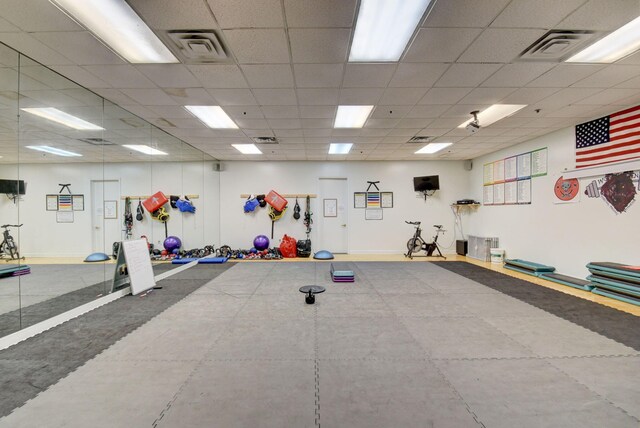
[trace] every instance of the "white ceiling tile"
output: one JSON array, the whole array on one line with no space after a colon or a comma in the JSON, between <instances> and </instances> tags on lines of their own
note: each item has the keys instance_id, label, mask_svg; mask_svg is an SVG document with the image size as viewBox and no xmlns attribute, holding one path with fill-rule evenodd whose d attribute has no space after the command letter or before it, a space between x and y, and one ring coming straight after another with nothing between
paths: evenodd
<instances>
[{"instance_id":1,"label":"white ceiling tile","mask_svg":"<svg viewBox=\"0 0 640 428\"><path fill-rule=\"evenodd\" d=\"M498 103L507 96L515 91L515 88L509 88L496 87L492 88L476 88L458 102L461 104L485 104L489 105Z\"/></svg>"},{"instance_id":2,"label":"white ceiling tile","mask_svg":"<svg viewBox=\"0 0 640 428\"><path fill-rule=\"evenodd\" d=\"M387 135L390 130L390 127L384 127L382 128L362 128L360 134L360 136L365 137L383 137Z\"/></svg>"},{"instance_id":3,"label":"white ceiling tile","mask_svg":"<svg viewBox=\"0 0 640 428\"><path fill-rule=\"evenodd\" d=\"M577 102L583 99L593 95L601 91L601 89L595 88L566 88L557 92L537 103L536 106L543 109L543 113L545 108L554 109L560 108Z\"/></svg>"},{"instance_id":4,"label":"white ceiling tile","mask_svg":"<svg viewBox=\"0 0 640 428\"><path fill-rule=\"evenodd\" d=\"M481 32L481 29L473 28L420 28L403 59L406 62L455 62L458 58Z\"/></svg>"},{"instance_id":5,"label":"white ceiling tile","mask_svg":"<svg viewBox=\"0 0 640 428\"><path fill-rule=\"evenodd\" d=\"M296 138L296 142L298 138L302 138L303 136L302 129L278 129L274 128L273 130L274 134L278 137L286 138L290 137L291 138Z\"/></svg>"},{"instance_id":6,"label":"white ceiling tile","mask_svg":"<svg viewBox=\"0 0 640 428\"><path fill-rule=\"evenodd\" d=\"M293 88L293 77L290 65L288 64L268 64L264 65L243 65L241 67L251 88Z\"/></svg>"},{"instance_id":7,"label":"white ceiling tile","mask_svg":"<svg viewBox=\"0 0 640 428\"><path fill-rule=\"evenodd\" d=\"M228 46L235 56L239 63L289 63L289 53L284 30L280 29L234 29L232 30L224 30L224 35L228 42Z\"/></svg>"},{"instance_id":8,"label":"white ceiling tile","mask_svg":"<svg viewBox=\"0 0 640 428\"><path fill-rule=\"evenodd\" d=\"M274 135L272 131L268 129L251 129L243 128L242 131L249 137L274 137Z\"/></svg>"},{"instance_id":9,"label":"white ceiling tile","mask_svg":"<svg viewBox=\"0 0 640 428\"><path fill-rule=\"evenodd\" d=\"M155 84L140 72L133 65L90 65L83 68L116 88L128 89L129 88L156 88Z\"/></svg>"},{"instance_id":10,"label":"white ceiling tile","mask_svg":"<svg viewBox=\"0 0 640 428\"><path fill-rule=\"evenodd\" d=\"M575 29L580 30L612 31L620 27L639 15L640 15L640 6L637 0L617 0L613 2L610 0L590 0L558 24L557 28L571 30Z\"/></svg>"},{"instance_id":11,"label":"white ceiling tile","mask_svg":"<svg viewBox=\"0 0 640 428\"><path fill-rule=\"evenodd\" d=\"M579 81L572 85L574 87L583 87L606 88L612 87L622 83L630 79L640 76L640 66L636 65L614 65L616 64L607 66L607 67Z\"/></svg>"},{"instance_id":12,"label":"white ceiling tile","mask_svg":"<svg viewBox=\"0 0 640 428\"><path fill-rule=\"evenodd\" d=\"M207 0L207 1L221 28L225 29L232 28L264 28L283 27L284 23L282 13L282 9L280 0Z\"/></svg>"},{"instance_id":13,"label":"white ceiling tile","mask_svg":"<svg viewBox=\"0 0 640 428\"><path fill-rule=\"evenodd\" d=\"M268 129L271 127L265 119L236 119L235 121L238 126L244 129L245 128L249 129L260 130Z\"/></svg>"},{"instance_id":14,"label":"white ceiling tile","mask_svg":"<svg viewBox=\"0 0 640 428\"><path fill-rule=\"evenodd\" d=\"M183 119L176 118L171 120L171 123L175 124L178 128L183 129L203 129L206 125L198 119L192 116L191 118L187 118Z\"/></svg>"},{"instance_id":15,"label":"white ceiling tile","mask_svg":"<svg viewBox=\"0 0 640 428\"><path fill-rule=\"evenodd\" d=\"M77 83L78 84L88 88L109 88L111 85L95 76L83 68L78 66L64 65L59 65L57 66L52 66L51 68L62 75Z\"/></svg>"},{"instance_id":16,"label":"white ceiling tile","mask_svg":"<svg viewBox=\"0 0 640 428\"><path fill-rule=\"evenodd\" d=\"M498 70L501 66L500 64L469 64L455 63L450 67L436 83L436 87L450 87L454 88L471 87L475 87L488 78L492 74Z\"/></svg>"},{"instance_id":17,"label":"white ceiling tile","mask_svg":"<svg viewBox=\"0 0 640 428\"><path fill-rule=\"evenodd\" d=\"M625 88L636 89L640 88L640 76L637 77L632 79L630 79L618 85L617 84L617 88Z\"/></svg>"},{"instance_id":18,"label":"white ceiling tile","mask_svg":"<svg viewBox=\"0 0 640 428\"><path fill-rule=\"evenodd\" d=\"M611 88L596 94L592 96L588 97L576 102L575 104L596 105L602 105L615 104L624 100L635 94L640 93L640 91L636 90L631 90L624 88L617 89Z\"/></svg>"},{"instance_id":19,"label":"white ceiling tile","mask_svg":"<svg viewBox=\"0 0 640 428\"><path fill-rule=\"evenodd\" d=\"M258 104L262 106L269 105L277 106L282 105L297 105L297 100L295 92L293 89L254 89L253 92L258 102Z\"/></svg>"},{"instance_id":20,"label":"white ceiling tile","mask_svg":"<svg viewBox=\"0 0 640 428\"><path fill-rule=\"evenodd\" d=\"M522 29L502 29L490 28L483 31L480 35L468 48L460 57L458 61L463 62L476 62L480 63L493 62L509 63L516 59L522 51L546 33L546 30Z\"/></svg>"},{"instance_id":21,"label":"white ceiling tile","mask_svg":"<svg viewBox=\"0 0 640 428\"><path fill-rule=\"evenodd\" d=\"M331 129L333 126L333 119L300 119L301 126L305 129L316 129L320 128Z\"/></svg>"},{"instance_id":22,"label":"white ceiling tile","mask_svg":"<svg viewBox=\"0 0 640 428\"><path fill-rule=\"evenodd\" d=\"M183 106L149 106L148 109L154 113L159 117L170 119L181 118L179 119L194 118Z\"/></svg>"},{"instance_id":23,"label":"white ceiling tile","mask_svg":"<svg viewBox=\"0 0 640 428\"><path fill-rule=\"evenodd\" d=\"M347 64L346 66L343 84L343 87L347 88L358 87L368 87L385 88L391 79L397 67L396 64Z\"/></svg>"},{"instance_id":24,"label":"white ceiling tile","mask_svg":"<svg viewBox=\"0 0 640 428\"><path fill-rule=\"evenodd\" d=\"M369 117L374 118L399 119L403 117L411 110L411 106L403 105L377 105Z\"/></svg>"},{"instance_id":25,"label":"white ceiling tile","mask_svg":"<svg viewBox=\"0 0 640 428\"><path fill-rule=\"evenodd\" d=\"M301 118L328 118L332 119L335 117L337 106L299 106L299 112Z\"/></svg>"},{"instance_id":26,"label":"white ceiling tile","mask_svg":"<svg viewBox=\"0 0 640 428\"><path fill-rule=\"evenodd\" d=\"M296 84L297 88L316 88L320 87L331 88L338 88L341 84L343 72L343 64L294 64L294 69Z\"/></svg>"},{"instance_id":27,"label":"white ceiling tile","mask_svg":"<svg viewBox=\"0 0 640 428\"><path fill-rule=\"evenodd\" d=\"M81 31L82 28L52 3L38 0L2 0L2 18L8 21L12 24L27 32L66 31Z\"/></svg>"},{"instance_id":28,"label":"white ceiling tile","mask_svg":"<svg viewBox=\"0 0 640 428\"><path fill-rule=\"evenodd\" d=\"M401 144L406 143L406 142L408 138L405 136L386 136L388 137L384 137L381 144ZM418 149L414 148L414 151Z\"/></svg>"},{"instance_id":29,"label":"white ceiling tile","mask_svg":"<svg viewBox=\"0 0 640 428\"><path fill-rule=\"evenodd\" d=\"M135 66L139 71L160 87L181 88L189 88L201 86L200 82L193 75L188 68L181 64L146 64Z\"/></svg>"},{"instance_id":30,"label":"white ceiling tile","mask_svg":"<svg viewBox=\"0 0 640 428\"><path fill-rule=\"evenodd\" d=\"M336 105L338 101L339 90L331 88L325 88L321 89L297 89L298 101L300 105L328 105L326 106Z\"/></svg>"},{"instance_id":31,"label":"white ceiling tile","mask_svg":"<svg viewBox=\"0 0 640 428\"><path fill-rule=\"evenodd\" d=\"M421 130L419 134L421 135L434 136L441 136L449 132L451 128L452 127L440 128L432 127L430 124L429 126Z\"/></svg>"},{"instance_id":32,"label":"white ceiling tile","mask_svg":"<svg viewBox=\"0 0 640 428\"><path fill-rule=\"evenodd\" d=\"M614 103L617 106L625 106L629 107L634 106L640 104L640 93L636 93L626 98L619 100Z\"/></svg>"},{"instance_id":33,"label":"white ceiling tile","mask_svg":"<svg viewBox=\"0 0 640 428\"><path fill-rule=\"evenodd\" d=\"M555 63L549 63L519 62L521 63L507 64L483 82L481 86L490 87L521 87L548 71L556 65Z\"/></svg>"},{"instance_id":34,"label":"white ceiling tile","mask_svg":"<svg viewBox=\"0 0 640 428\"><path fill-rule=\"evenodd\" d=\"M120 91L116 89L104 88L94 88L93 90L94 92L115 104L120 105L134 105L138 103Z\"/></svg>"},{"instance_id":35,"label":"white ceiling tile","mask_svg":"<svg viewBox=\"0 0 640 428\"><path fill-rule=\"evenodd\" d=\"M419 104L446 104L448 105L456 103L472 90L471 88L460 88L451 87L447 88L432 88L428 90L424 97L420 100Z\"/></svg>"},{"instance_id":36,"label":"white ceiling tile","mask_svg":"<svg viewBox=\"0 0 640 428\"><path fill-rule=\"evenodd\" d=\"M188 65L186 66L198 80L203 87L208 88L246 88L247 84L239 68L235 65L215 65Z\"/></svg>"},{"instance_id":37,"label":"white ceiling tile","mask_svg":"<svg viewBox=\"0 0 640 428\"><path fill-rule=\"evenodd\" d=\"M415 105L422 97L426 93L426 89L422 88L387 88L383 94L379 102L380 104L395 105Z\"/></svg>"},{"instance_id":38,"label":"white ceiling tile","mask_svg":"<svg viewBox=\"0 0 640 428\"><path fill-rule=\"evenodd\" d=\"M335 137L348 137L353 138L359 136L361 132L361 128L355 128L357 129L349 128L336 128L332 129L331 135Z\"/></svg>"},{"instance_id":39,"label":"white ceiling tile","mask_svg":"<svg viewBox=\"0 0 640 428\"><path fill-rule=\"evenodd\" d=\"M430 123L428 127L431 128L457 128L463 121L460 120L460 118L437 118ZM467 130L462 130L465 131Z\"/></svg>"},{"instance_id":40,"label":"white ceiling tile","mask_svg":"<svg viewBox=\"0 0 640 428\"><path fill-rule=\"evenodd\" d=\"M299 114L298 107L294 105L272 105L266 106L266 105L261 107L265 118L269 119L284 118L298 118Z\"/></svg>"},{"instance_id":41,"label":"white ceiling tile","mask_svg":"<svg viewBox=\"0 0 640 428\"><path fill-rule=\"evenodd\" d=\"M217 26L205 1L199 0L182 0L178 1L170 0L126 0L129 4L143 19L151 28L155 29L172 30L195 29L216 29Z\"/></svg>"},{"instance_id":42,"label":"white ceiling tile","mask_svg":"<svg viewBox=\"0 0 640 428\"><path fill-rule=\"evenodd\" d=\"M488 26L499 14L511 0L483 0L481 3L476 0L457 0L455 1L437 1L434 6L425 22L424 27L473 27L480 28Z\"/></svg>"},{"instance_id":43,"label":"white ceiling tile","mask_svg":"<svg viewBox=\"0 0 640 428\"><path fill-rule=\"evenodd\" d=\"M42 32L32 34L35 38L39 40L44 44L57 51L78 65L114 64L119 66L127 62L123 60L95 38L91 33L84 31L73 31L71 32Z\"/></svg>"},{"instance_id":44,"label":"white ceiling tile","mask_svg":"<svg viewBox=\"0 0 640 428\"><path fill-rule=\"evenodd\" d=\"M72 61L44 44L40 41L28 34L24 33L0 33L0 42L4 43L14 49L40 62L49 66L54 65L74 65Z\"/></svg>"},{"instance_id":45,"label":"white ceiling tile","mask_svg":"<svg viewBox=\"0 0 640 428\"><path fill-rule=\"evenodd\" d=\"M406 118L411 119L415 118L418 119L427 119L434 118L438 117L446 111L452 105L442 104L435 104L433 105L416 105L407 113Z\"/></svg>"},{"instance_id":46,"label":"white ceiling tile","mask_svg":"<svg viewBox=\"0 0 640 428\"><path fill-rule=\"evenodd\" d=\"M515 91L503 99L501 102L505 104L528 104L526 105L534 104L560 90L560 88L520 88Z\"/></svg>"},{"instance_id":47,"label":"white ceiling tile","mask_svg":"<svg viewBox=\"0 0 640 428\"><path fill-rule=\"evenodd\" d=\"M357 1L353 0L325 0L321 1L313 0L285 0L285 10L288 27L351 27L354 22Z\"/></svg>"},{"instance_id":48,"label":"white ceiling tile","mask_svg":"<svg viewBox=\"0 0 640 428\"><path fill-rule=\"evenodd\" d=\"M400 119L377 119L371 118L366 121L365 128L382 128L386 129L387 136L391 128L395 127L398 123Z\"/></svg>"},{"instance_id":49,"label":"white ceiling tile","mask_svg":"<svg viewBox=\"0 0 640 428\"><path fill-rule=\"evenodd\" d=\"M377 104L384 91L382 88L344 88L340 90L339 101L339 105L373 105Z\"/></svg>"},{"instance_id":50,"label":"white ceiling tile","mask_svg":"<svg viewBox=\"0 0 640 428\"><path fill-rule=\"evenodd\" d=\"M414 136L423 128L421 127L416 128L402 127L399 123L396 127L389 132L388 136L393 137L404 137L405 141Z\"/></svg>"},{"instance_id":51,"label":"white ceiling tile","mask_svg":"<svg viewBox=\"0 0 640 428\"><path fill-rule=\"evenodd\" d=\"M530 87L567 87L604 68L606 66L591 64L561 64L527 84Z\"/></svg>"},{"instance_id":52,"label":"white ceiling tile","mask_svg":"<svg viewBox=\"0 0 640 428\"><path fill-rule=\"evenodd\" d=\"M298 63L341 63L345 61L347 57L347 52L350 30L346 29L289 29L289 35L293 62Z\"/></svg>"},{"instance_id":53,"label":"white ceiling tile","mask_svg":"<svg viewBox=\"0 0 640 428\"><path fill-rule=\"evenodd\" d=\"M592 105L586 105L574 104L549 113L545 115L545 117L554 118L588 118L593 116L593 112L599 107Z\"/></svg>"},{"instance_id":54,"label":"white ceiling tile","mask_svg":"<svg viewBox=\"0 0 640 428\"><path fill-rule=\"evenodd\" d=\"M232 119L245 118L263 118L264 116L260 107L253 105L241 105L239 106L225 106L224 110Z\"/></svg>"},{"instance_id":55,"label":"white ceiling tile","mask_svg":"<svg viewBox=\"0 0 640 428\"><path fill-rule=\"evenodd\" d=\"M431 87L449 67L449 64L431 63L418 64L416 63L400 63L389 84L389 87L402 87L406 88L411 87Z\"/></svg>"},{"instance_id":56,"label":"white ceiling tile","mask_svg":"<svg viewBox=\"0 0 640 428\"><path fill-rule=\"evenodd\" d=\"M164 92L172 98L178 105L217 105L217 101L211 95L208 91L202 88L164 88Z\"/></svg>"},{"instance_id":57,"label":"white ceiling tile","mask_svg":"<svg viewBox=\"0 0 640 428\"><path fill-rule=\"evenodd\" d=\"M560 2L553 0L538 0L534 1L526 0L513 0L491 24L492 27L517 28L561 28L556 25L569 14L585 3L586 0L564 0Z\"/></svg>"},{"instance_id":58,"label":"white ceiling tile","mask_svg":"<svg viewBox=\"0 0 640 428\"><path fill-rule=\"evenodd\" d=\"M208 91L221 106L234 105L238 106L253 105L257 103L250 90L246 89L209 89Z\"/></svg>"},{"instance_id":59,"label":"white ceiling tile","mask_svg":"<svg viewBox=\"0 0 640 428\"><path fill-rule=\"evenodd\" d=\"M306 141L310 138L315 137L330 137L331 135L332 129L328 128L319 128L315 129L303 129L303 134L305 138L305 142ZM328 138L324 138L322 139L328 142L329 140Z\"/></svg>"},{"instance_id":60,"label":"white ceiling tile","mask_svg":"<svg viewBox=\"0 0 640 428\"><path fill-rule=\"evenodd\" d=\"M177 103L163 91L160 89L135 89L131 88L126 91L127 96L133 99L138 103L146 106L161 105L174 105Z\"/></svg>"}]
</instances>

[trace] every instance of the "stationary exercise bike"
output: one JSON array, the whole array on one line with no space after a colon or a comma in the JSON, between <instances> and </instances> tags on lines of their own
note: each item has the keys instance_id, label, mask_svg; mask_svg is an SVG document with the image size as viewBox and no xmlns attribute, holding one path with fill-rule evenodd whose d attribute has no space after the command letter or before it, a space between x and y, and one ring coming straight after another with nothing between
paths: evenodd
<instances>
[{"instance_id":1,"label":"stationary exercise bike","mask_svg":"<svg viewBox=\"0 0 640 428\"><path fill-rule=\"evenodd\" d=\"M416 226L416 229L413 236L408 240L407 245L408 251L404 256L413 259L413 253L417 253L421 251L425 251L427 257L431 257L436 250L437 252L437 257L447 258L442 254L437 242L439 234L444 233L443 226L441 225L434 225L436 232L431 243L426 243L421 236L422 230L420 226L422 222L413 222L405 221L405 223Z\"/></svg>"},{"instance_id":2,"label":"stationary exercise bike","mask_svg":"<svg viewBox=\"0 0 640 428\"><path fill-rule=\"evenodd\" d=\"M13 260L18 260L21 258L19 254L17 246L14 240L9 231L9 228L13 227L18 228L22 226L22 224L18 225L13 225L5 224L0 227L4 229L3 234L3 240L0 244L0 258L6 258L6 261Z\"/></svg>"}]
</instances>

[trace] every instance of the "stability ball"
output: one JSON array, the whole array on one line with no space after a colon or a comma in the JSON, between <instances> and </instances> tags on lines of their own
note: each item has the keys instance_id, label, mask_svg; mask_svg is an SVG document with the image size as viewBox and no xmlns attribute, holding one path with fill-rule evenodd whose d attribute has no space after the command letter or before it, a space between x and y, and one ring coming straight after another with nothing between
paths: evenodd
<instances>
[{"instance_id":1,"label":"stability ball","mask_svg":"<svg viewBox=\"0 0 640 428\"><path fill-rule=\"evenodd\" d=\"M257 236L256 236L253 242L253 244L256 250L261 251L267 249L269 246L269 239L267 236L263 235L259 235Z\"/></svg>"},{"instance_id":2,"label":"stability ball","mask_svg":"<svg viewBox=\"0 0 640 428\"><path fill-rule=\"evenodd\" d=\"M174 236L168 236L164 241L163 245L166 250L170 253L172 253L174 249L179 249L181 246L181 241L178 237Z\"/></svg>"}]
</instances>

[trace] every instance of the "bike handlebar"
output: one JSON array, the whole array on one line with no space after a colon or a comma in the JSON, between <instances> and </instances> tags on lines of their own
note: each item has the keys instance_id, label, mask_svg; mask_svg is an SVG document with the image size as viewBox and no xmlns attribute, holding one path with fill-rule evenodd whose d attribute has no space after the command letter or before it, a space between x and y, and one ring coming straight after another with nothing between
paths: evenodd
<instances>
[{"instance_id":1,"label":"bike handlebar","mask_svg":"<svg viewBox=\"0 0 640 428\"><path fill-rule=\"evenodd\" d=\"M422 223L418 221L418 222L405 221L406 224L415 225L419 226Z\"/></svg>"},{"instance_id":2,"label":"bike handlebar","mask_svg":"<svg viewBox=\"0 0 640 428\"><path fill-rule=\"evenodd\" d=\"M18 225L14 225L6 224L1 226L0 227L3 228L7 228L11 227L18 228L24 225L22 224Z\"/></svg>"}]
</instances>

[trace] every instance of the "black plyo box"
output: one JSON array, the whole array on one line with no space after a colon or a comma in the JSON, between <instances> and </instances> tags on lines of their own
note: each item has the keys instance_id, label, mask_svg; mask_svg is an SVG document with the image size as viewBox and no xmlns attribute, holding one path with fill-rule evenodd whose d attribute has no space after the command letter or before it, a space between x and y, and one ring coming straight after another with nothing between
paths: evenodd
<instances>
[{"instance_id":1,"label":"black plyo box","mask_svg":"<svg viewBox=\"0 0 640 428\"><path fill-rule=\"evenodd\" d=\"M456 240L456 253L463 256L467 254L468 250L468 241L466 240Z\"/></svg>"}]
</instances>

